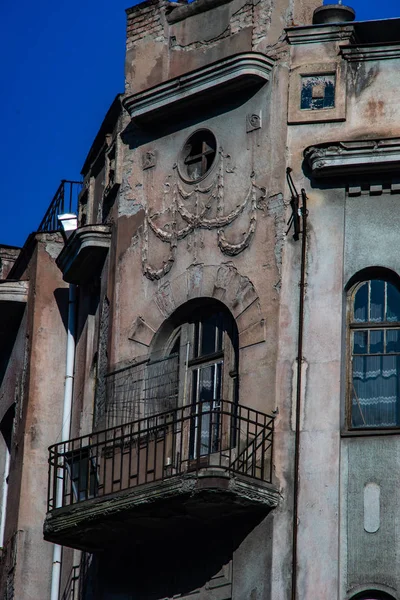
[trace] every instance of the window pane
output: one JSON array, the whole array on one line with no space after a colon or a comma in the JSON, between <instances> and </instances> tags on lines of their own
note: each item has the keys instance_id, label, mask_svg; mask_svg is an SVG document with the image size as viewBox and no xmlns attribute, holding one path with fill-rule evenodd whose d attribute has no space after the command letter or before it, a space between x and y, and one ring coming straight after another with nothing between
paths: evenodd
<instances>
[{"instance_id":1,"label":"window pane","mask_svg":"<svg viewBox=\"0 0 400 600\"><path fill-rule=\"evenodd\" d=\"M355 296L354 303L354 322L367 322L368 318L368 281L359 288Z\"/></svg>"},{"instance_id":2,"label":"window pane","mask_svg":"<svg viewBox=\"0 0 400 600\"><path fill-rule=\"evenodd\" d=\"M200 376L199 381L199 392L198 400L201 401L208 402L212 401L214 394L214 379L213 366L210 366L199 369Z\"/></svg>"},{"instance_id":3,"label":"window pane","mask_svg":"<svg viewBox=\"0 0 400 600\"><path fill-rule=\"evenodd\" d=\"M79 451L69 453L69 455L66 459L67 468L69 472L75 501L82 501L94 496L96 484L96 470L93 461L89 457L87 449L85 448Z\"/></svg>"},{"instance_id":4,"label":"window pane","mask_svg":"<svg viewBox=\"0 0 400 600\"><path fill-rule=\"evenodd\" d=\"M215 365L205 367L200 370L200 380L199 399L203 402L200 408L199 421L200 447L200 455L205 455L211 452L212 438L212 413L215 384Z\"/></svg>"},{"instance_id":5,"label":"window pane","mask_svg":"<svg viewBox=\"0 0 400 600\"><path fill-rule=\"evenodd\" d=\"M370 284L371 286L370 313L370 322L380 322L384 320L385 296L385 282L378 280L371 280Z\"/></svg>"},{"instance_id":6,"label":"window pane","mask_svg":"<svg viewBox=\"0 0 400 600\"><path fill-rule=\"evenodd\" d=\"M368 353L368 331L355 331L354 334L353 353L356 354L364 354Z\"/></svg>"},{"instance_id":7,"label":"window pane","mask_svg":"<svg viewBox=\"0 0 400 600\"><path fill-rule=\"evenodd\" d=\"M370 354L374 354L381 353L381 355L384 351L384 331L382 330L371 330L370 333Z\"/></svg>"},{"instance_id":8,"label":"window pane","mask_svg":"<svg viewBox=\"0 0 400 600\"><path fill-rule=\"evenodd\" d=\"M200 351L200 323L198 320L194 325L194 356L196 359L199 355Z\"/></svg>"},{"instance_id":9,"label":"window pane","mask_svg":"<svg viewBox=\"0 0 400 600\"><path fill-rule=\"evenodd\" d=\"M398 329L388 329L386 332L386 352L389 353L394 353L392 352L400 353L400 330Z\"/></svg>"},{"instance_id":10,"label":"window pane","mask_svg":"<svg viewBox=\"0 0 400 600\"><path fill-rule=\"evenodd\" d=\"M222 321L223 317L221 313L216 313L204 319L202 323L202 335L200 356L216 353L214 352L222 350Z\"/></svg>"},{"instance_id":11,"label":"window pane","mask_svg":"<svg viewBox=\"0 0 400 600\"><path fill-rule=\"evenodd\" d=\"M387 321L393 322L400 321L400 292L392 285L389 282L387 285L387 318L386 316Z\"/></svg>"},{"instance_id":12,"label":"window pane","mask_svg":"<svg viewBox=\"0 0 400 600\"><path fill-rule=\"evenodd\" d=\"M352 396L352 427L389 427L398 425L398 366L399 356L354 356L353 361Z\"/></svg>"},{"instance_id":13,"label":"window pane","mask_svg":"<svg viewBox=\"0 0 400 600\"><path fill-rule=\"evenodd\" d=\"M214 398L216 400L217 400L221 399L222 387L222 367L223 363L221 362L216 365L215 391Z\"/></svg>"},{"instance_id":14,"label":"window pane","mask_svg":"<svg viewBox=\"0 0 400 600\"><path fill-rule=\"evenodd\" d=\"M193 424L191 444L191 455L194 459L198 451L203 456L218 450L220 442L220 402L222 383L222 362L195 370L199 382L198 399L202 404L196 405Z\"/></svg>"},{"instance_id":15,"label":"window pane","mask_svg":"<svg viewBox=\"0 0 400 600\"><path fill-rule=\"evenodd\" d=\"M190 179L194 180L199 178L203 175L201 158L194 162L193 162L187 166L187 172L189 176Z\"/></svg>"}]
</instances>

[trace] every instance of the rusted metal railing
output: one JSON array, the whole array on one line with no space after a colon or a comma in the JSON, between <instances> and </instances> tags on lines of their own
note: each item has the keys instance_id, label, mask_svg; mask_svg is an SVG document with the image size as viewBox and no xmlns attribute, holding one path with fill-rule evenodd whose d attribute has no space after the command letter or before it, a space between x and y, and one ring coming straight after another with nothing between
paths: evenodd
<instances>
[{"instance_id":1,"label":"rusted metal railing","mask_svg":"<svg viewBox=\"0 0 400 600\"><path fill-rule=\"evenodd\" d=\"M106 496L141 485L164 480L187 473L195 473L205 468L221 469L230 474L238 474L266 482L271 481L274 418L251 408L223 400L212 400L176 408L162 413L51 446L49 450L49 469L48 510L68 506L94 498ZM62 485L62 494L56 491Z\"/></svg>"},{"instance_id":2,"label":"rusted metal railing","mask_svg":"<svg viewBox=\"0 0 400 600\"><path fill-rule=\"evenodd\" d=\"M58 215L65 213L72 213L77 214L78 210L78 202L79 194L82 188L82 182L62 180L37 230L39 232L48 232L60 230L60 224L58 220Z\"/></svg>"}]
</instances>

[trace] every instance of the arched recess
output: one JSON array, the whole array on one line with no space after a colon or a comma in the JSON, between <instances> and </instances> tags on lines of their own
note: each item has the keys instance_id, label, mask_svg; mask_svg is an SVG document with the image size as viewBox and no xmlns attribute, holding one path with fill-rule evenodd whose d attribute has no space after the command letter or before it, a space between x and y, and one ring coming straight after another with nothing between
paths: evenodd
<instances>
[{"instance_id":1,"label":"arched recess","mask_svg":"<svg viewBox=\"0 0 400 600\"><path fill-rule=\"evenodd\" d=\"M357 272L350 278L345 287L345 290L348 292L352 290L356 285L364 281L367 281L373 279L383 279L391 283L400 289L400 276L394 271L386 267L376 266L369 266Z\"/></svg>"},{"instance_id":2,"label":"arched recess","mask_svg":"<svg viewBox=\"0 0 400 600\"><path fill-rule=\"evenodd\" d=\"M396 600L395 596L391 595L391 594L381 590L374 588L370 588L370 589L356 593L356 594L349 597L349 600Z\"/></svg>"},{"instance_id":3,"label":"arched recess","mask_svg":"<svg viewBox=\"0 0 400 600\"><path fill-rule=\"evenodd\" d=\"M235 320L232 314L221 301L210 298L191 299L181 306L164 322L155 336L150 350L146 376L148 389L156 390L150 396L155 405L149 408L151 412L161 412L166 409L184 405L200 403L212 410L222 401L236 404L238 396L238 375L239 369L238 332ZM167 402L165 407L166 388L169 392ZM150 385L153 380L157 385Z\"/></svg>"},{"instance_id":4,"label":"arched recess","mask_svg":"<svg viewBox=\"0 0 400 600\"><path fill-rule=\"evenodd\" d=\"M153 339L146 357L115 373L115 378L110 378L114 384L114 393L110 394L111 401L107 408L108 427L139 419L145 419L171 413L183 415L185 427L194 414L194 434L188 437L191 444L196 438L197 452L201 455L209 454L221 441L221 435L228 435L221 423L235 415L238 399L239 347L239 336L235 319L224 303L212 298L194 298L186 302L174 311L162 324Z\"/></svg>"},{"instance_id":5,"label":"arched recess","mask_svg":"<svg viewBox=\"0 0 400 600\"><path fill-rule=\"evenodd\" d=\"M153 343L153 338L164 322L181 306L190 300L210 298L222 302L232 314L236 321L239 338L239 348L265 341L265 323L262 316L259 298L254 286L248 278L240 274L238 270L231 264L213 265L204 265L200 264L191 266L182 274L160 286L151 299L136 318L130 331L129 338L140 345L142 352L145 347L149 348Z\"/></svg>"}]
</instances>

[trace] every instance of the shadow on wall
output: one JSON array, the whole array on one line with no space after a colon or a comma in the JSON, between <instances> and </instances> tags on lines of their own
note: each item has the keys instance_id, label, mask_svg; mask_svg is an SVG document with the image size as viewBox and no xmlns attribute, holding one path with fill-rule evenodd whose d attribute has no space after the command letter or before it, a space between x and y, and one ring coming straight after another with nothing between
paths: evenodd
<instances>
[{"instance_id":1,"label":"shadow on wall","mask_svg":"<svg viewBox=\"0 0 400 600\"><path fill-rule=\"evenodd\" d=\"M218 522L213 523L207 528L184 526L173 537L167 538L160 536L159 543L149 547L136 548L132 546L116 549L111 553L106 553L98 558L97 577L99 588L96 593L96 598L106 599L116 594L124 600L131 600L138 598L142 600L158 600L183 596L205 586L229 564L235 551L263 518L261 514L253 514L251 518L230 520L222 526ZM271 515L264 520L272 519Z\"/></svg>"},{"instance_id":2,"label":"shadow on wall","mask_svg":"<svg viewBox=\"0 0 400 600\"><path fill-rule=\"evenodd\" d=\"M186 105L183 110L179 102L177 102L166 119L165 108L160 111L161 119L157 118L157 114L152 114L152 122L146 122L143 128L137 125L132 120L129 124L121 133L121 137L124 143L132 150L184 129L195 125L199 125L210 118L229 113L241 106L251 99L261 88L263 84L255 84L247 89L239 91L223 101L210 97L208 102L203 100L201 104L194 104L189 109Z\"/></svg>"}]
</instances>

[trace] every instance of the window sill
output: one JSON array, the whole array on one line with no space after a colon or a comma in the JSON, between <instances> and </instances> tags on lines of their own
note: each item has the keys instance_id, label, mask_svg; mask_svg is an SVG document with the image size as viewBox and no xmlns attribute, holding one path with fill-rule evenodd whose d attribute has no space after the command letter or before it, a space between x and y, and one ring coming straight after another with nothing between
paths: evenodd
<instances>
[{"instance_id":1,"label":"window sill","mask_svg":"<svg viewBox=\"0 0 400 600\"><path fill-rule=\"evenodd\" d=\"M346 430L341 430L341 437L366 437L388 435L400 435L400 427L396 428L378 429L368 429Z\"/></svg>"}]
</instances>

